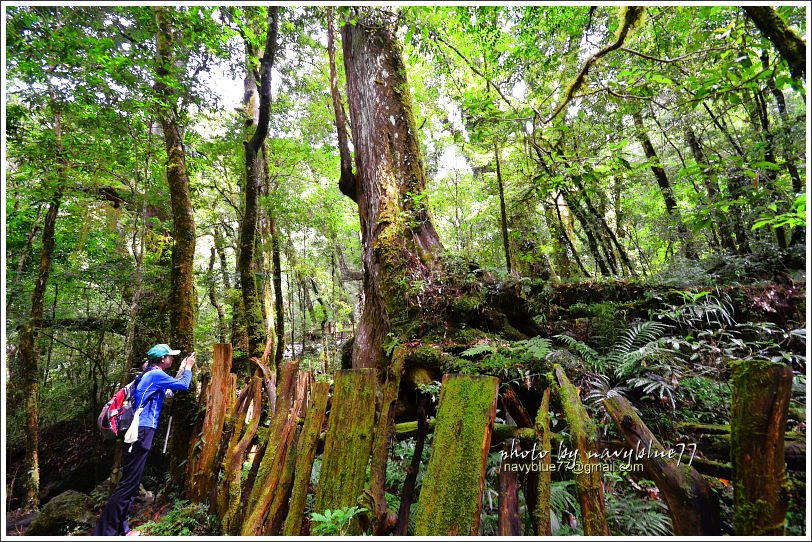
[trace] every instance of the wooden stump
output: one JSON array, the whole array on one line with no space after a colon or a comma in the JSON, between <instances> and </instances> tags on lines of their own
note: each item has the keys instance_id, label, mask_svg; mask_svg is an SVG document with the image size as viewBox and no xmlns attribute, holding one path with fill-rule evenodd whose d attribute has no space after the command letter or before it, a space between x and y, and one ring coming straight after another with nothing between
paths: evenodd
<instances>
[{"instance_id":1,"label":"wooden stump","mask_svg":"<svg viewBox=\"0 0 812 542\"><path fill-rule=\"evenodd\" d=\"M652 458L647 452L639 458L649 478L655 482L668 506L672 520L674 534L681 536L708 536L721 534L721 523L718 499L712 492L708 483L695 469L686 463L691 458L688 450L679 463L676 459L668 459L666 455L667 451L642 421L625 398L616 395L603 401L605 407L629 446L635 450L651 450Z\"/></svg>"},{"instance_id":2,"label":"wooden stump","mask_svg":"<svg viewBox=\"0 0 812 542\"><path fill-rule=\"evenodd\" d=\"M375 369L338 370L335 374L333 399L330 413L318 488L316 493L314 511L321 512L328 509L332 510L355 505L364 488L366 469L369 462L373 439L375 416L375 406L376 374Z\"/></svg>"},{"instance_id":3,"label":"wooden stump","mask_svg":"<svg viewBox=\"0 0 812 542\"><path fill-rule=\"evenodd\" d=\"M521 518L519 513L518 490L518 469L514 468L519 462L511 455L520 451L521 447L517 439L506 439L503 444L503 458L498 475L499 483L498 536L521 536Z\"/></svg>"},{"instance_id":4,"label":"wooden stump","mask_svg":"<svg viewBox=\"0 0 812 542\"><path fill-rule=\"evenodd\" d=\"M277 392L277 406L269 430L265 435L266 450L261 459L254 484L248 501L247 512L240 531L243 536L254 536L263 535L272 502L277 495L286 465L286 459L295 435L296 423L304 401L297 397L296 389L298 366L298 362L289 362L283 366L280 388Z\"/></svg>"},{"instance_id":5,"label":"wooden stump","mask_svg":"<svg viewBox=\"0 0 812 542\"><path fill-rule=\"evenodd\" d=\"M228 344L215 344L210 378L205 395L205 415L200 434L195 436L190 451L187 475L187 494L192 501L202 502L209 496L211 484L216 484L213 474L218 470L215 464L227 411L234 400L236 385L236 375L231 373L232 355L232 345Z\"/></svg>"},{"instance_id":6,"label":"wooden stump","mask_svg":"<svg viewBox=\"0 0 812 542\"><path fill-rule=\"evenodd\" d=\"M311 386L310 401L307 407L305 420L296 451L295 477L287 515L284 526L284 536L297 536L301 534L302 521L305 507L307 492L310 481L313 464L325 415L325 410L329 394L329 382L316 382Z\"/></svg>"},{"instance_id":7,"label":"wooden stump","mask_svg":"<svg viewBox=\"0 0 812 542\"><path fill-rule=\"evenodd\" d=\"M602 536L609 535L602 485L602 476L597 459L597 434L595 426L582 403L577 390L570 382L560 366L554 365L555 381L552 386L557 395L565 418L570 430L571 442L576 446L576 467L574 477L582 514L584 534L588 536Z\"/></svg>"},{"instance_id":8,"label":"wooden stump","mask_svg":"<svg viewBox=\"0 0 812 542\"><path fill-rule=\"evenodd\" d=\"M235 406L233 416L233 429L223 461L223 479L218 494L217 509L221 519L222 532L231 535L238 535L240 531L242 491L241 480L243 462L248 448L256 434L260 422L262 402L262 379L255 375L249 385L243 390Z\"/></svg>"},{"instance_id":9,"label":"wooden stump","mask_svg":"<svg viewBox=\"0 0 812 542\"><path fill-rule=\"evenodd\" d=\"M445 374L443 381L432 451L418 503L415 530L416 536L443 535L478 535L482 494L484 489L485 473L491 437L491 429L495 416L499 379L492 377L487 377Z\"/></svg>"},{"instance_id":10,"label":"wooden stump","mask_svg":"<svg viewBox=\"0 0 812 542\"><path fill-rule=\"evenodd\" d=\"M793 375L791 367L784 364L759 360L738 361L732 364L731 382L733 389L731 416L731 459L734 475L734 531L736 535L783 536L788 500L785 484L786 480L784 448L784 439Z\"/></svg>"}]
</instances>

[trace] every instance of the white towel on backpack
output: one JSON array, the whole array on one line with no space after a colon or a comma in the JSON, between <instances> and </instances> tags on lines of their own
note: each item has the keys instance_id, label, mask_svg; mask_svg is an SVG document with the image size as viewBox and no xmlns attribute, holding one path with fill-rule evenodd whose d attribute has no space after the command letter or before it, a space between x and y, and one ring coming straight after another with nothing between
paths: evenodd
<instances>
[{"instance_id":1,"label":"white towel on backpack","mask_svg":"<svg viewBox=\"0 0 812 542\"><path fill-rule=\"evenodd\" d=\"M144 407L141 407L136 410L133 416L133 419L130 426L125 434L124 439L124 443L133 443L138 440L138 436L139 420L140 414Z\"/></svg>"}]
</instances>

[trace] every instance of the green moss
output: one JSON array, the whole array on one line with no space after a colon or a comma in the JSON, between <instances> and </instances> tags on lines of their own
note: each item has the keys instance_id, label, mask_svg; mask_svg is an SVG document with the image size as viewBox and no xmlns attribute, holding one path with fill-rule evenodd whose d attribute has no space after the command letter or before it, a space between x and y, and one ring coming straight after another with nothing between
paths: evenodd
<instances>
[{"instance_id":1,"label":"green moss","mask_svg":"<svg viewBox=\"0 0 812 542\"><path fill-rule=\"evenodd\" d=\"M314 510L318 512L328 509L332 510L353 505L361 494L372 445L375 413L375 384L377 377L374 369L359 369L337 372L334 384L334 393L321 470L319 485L317 490Z\"/></svg>"},{"instance_id":2,"label":"green moss","mask_svg":"<svg viewBox=\"0 0 812 542\"><path fill-rule=\"evenodd\" d=\"M444 380L437 417L432 453L422 487L415 524L415 535L476 535L482 495L482 486L488 447L486 438L493 420L498 384L498 378L465 376L447 376Z\"/></svg>"}]
</instances>

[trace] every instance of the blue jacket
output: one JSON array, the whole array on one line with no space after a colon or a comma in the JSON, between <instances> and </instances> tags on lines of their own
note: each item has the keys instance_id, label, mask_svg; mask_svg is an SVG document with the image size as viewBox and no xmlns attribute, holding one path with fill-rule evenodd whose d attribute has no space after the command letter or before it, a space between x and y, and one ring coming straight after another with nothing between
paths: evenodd
<instances>
[{"instance_id":1,"label":"blue jacket","mask_svg":"<svg viewBox=\"0 0 812 542\"><path fill-rule=\"evenodd\" d=\"M179 380L170 376L156 366L151 366L142 377L135 392L135 408L145 407L139 418L139 427L157 428L166 390L173 390L178 391L187 390L191 382L191 370L186 369Z\"/></svg>"}]
</instances>

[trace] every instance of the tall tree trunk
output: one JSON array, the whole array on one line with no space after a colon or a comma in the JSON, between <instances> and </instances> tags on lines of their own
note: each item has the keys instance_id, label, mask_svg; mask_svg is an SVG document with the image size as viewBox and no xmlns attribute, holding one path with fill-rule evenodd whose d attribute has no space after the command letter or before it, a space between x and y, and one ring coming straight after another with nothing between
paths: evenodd
<instances>
[{"instance_id":1,"label":"tall tree trunk","mask_svg":"<svg viewBox=\"0 0 812 542\"><path fill-rule=\"evenodd\" d=\"M511 274L513 270L510 242L508 231L508 224L504 193L504 187L501 169L500 149L494 140L494 152L496 168L496 176L500 207L500 223L507 273Z\"/></svg>"},{"instance_id":2,"label":"tall tree trunk","mask_svg":"<svg viewBox=\"0 0 812 542\"><path fill-rule=\"evenodd\" d=\"M646 131L641 113L638 111L633 114L636 131L636 135L644 150L645 155L651 163L650 167L656 179L665 203L666 210L669 216L676 221L677 230L683 242L683 251L686 258L694 260L698 258L695 247L688 237L688 232L679 215L679 211L677 205L670 182L651 142Z\"/></svg>"},{"instance_id":3,"label":"tall tree trunk","mask_svg":"<svg viewBox=\"0 0 812 542\"><path fill-rule=\"evenodd\" d=\"M44 311L44 299L50 274L52 258L55 245L55 227L62 196L62 188L67 179L67 166L62 142L63 128L63 114L55 105L54 116L54 138L56 149L57 184L47 210L42 231L42 244L36 280L32 294L30 316L21 333L16 359L18 365L25 405L26 420L25 425L25 495L23 505L24 510L35 510L39 508L39 493L40 489L38 448L39 444L39 380L37 339L39 332L43 325Z\"/></svg>"},{"instance_id":4,"label":"tall tree trunk","mask_svg":"<svg viewBox=\"0 0 812 542\"><path fill-rule=\"evenodd\" d=\"M241 284L245 324L248 337L248 357L261 357L264 346L264 327L258 290L254 274L255 246L258 217L257 201L261 176L259 169L259 154L269 130L271 102L271 74L277 49L278 17L278 7L268 7L267 16L267 34L263 55L260 61L259 104L259 115L256 129L250 140L244 142L246 179L245 192L245 204L240 232L238 267ZM246 47L250 52L250 44Z\"/></svg>"},{"instance_id":5,"label":"tall tree trunk","mask_svg":"<svg viewBox=\"0 0 812 542\"><path fill-rule=\"evenodd\" d=\"M561 191L568 207L573 213L581 225L584 233L587 239L587 243L602 276L609 276L612 274L601 252L594 234L593 233L591 223L585 215L574 195L568 191Z\"/></svg>"},{"instance_id":6,"label":"tall tree trunk","mask_svg":"<svg viewBox=\"0 0 812 542\"><path fill-rule=\"evenodd\" d=\"M730 445L734 479L734 500L733 521L734 533L739 536L784 536L788 499L785 467L784 436L793 384L793 371L789 365L762 360L734 361L731 370L731 381L733 392L731 403Z\"/></svg>"},{"instance_id":7,"label":"tall tree trunk","mask_svg":"<svg viewBox=\"0 0 812 542\"><path fill-rule=\"evenodd\" d=\"M339 152L340 156L340 170L339 189L346 196L357 202L357 193L356 180L352 168L352 160L349 148L348 137L346 125L347 121L338 86L338 77L336 63L336 55L334 39L335 32L334 25L334 8L329 6L327 10L328 42L327 41L330 73L330 88L336 126Z\"/></svg>"},{"instance_id":8,"label":"tall tree trunk","mask_svg":"<svg viewBox=\"0 0 812 542\"><path fill-rule=\"evenodd\" d=\"M425 195L426 181L404 65L393 25L379 9L361 9L356 24L346 24L342 31L349 106L355 153L357 187L363 251L365 304L353 347L353 368L381 367L386 364L382 344L389 331L398 332L397 322L410 312L408 282L430 283L443 247L433 225Z\"/></svg>"},{"instance_id":9,"label":"tall tree trunk","mask_svg":"<svg viewBox=\"0 0 812 542\"><path fill-rule=\"evenodd\" d=\"M214 266L216 259L216 250L215 246L212 246L210 256L209 267L207 276L208 284L208 294L210 302L217 312L218 318L218 325L217 330L218 340L221 344L226 342L226 337L227 327L225 321L225 314L222 305L217 299Z\"/></svg>"},{"instance_id":10,"label":"tall tree trunk","mask_svg":"<svg viewBox=\"0 0 812 542\"><path fill-rule=\"evenodd\" d=\"M806 70L806 43L787 24L773 7L765 6L744 6L743 10L765 37L771 41L784 60L789 64L791 74L795 78L803 81Z\"/></svg>"},{"instance_id":11,"label":"tall tree trunk","mask_svg":"<svg viewBox=\"0 0 812 542\"><path fill-rule=\"evenodd\" d=\"M785 164L791 179L793 193L797 195L803 192L803 186L801 178L794 160L794 156L790 146L790 137L780 137L782 152L785 159ZM772 76L766 80L767 87L773 96L777 108L785 131L789 125L789 121L784 94L777 86L774 78ZM800 227L796 227L792 229L790 243L792 245L799 244L804 242L804 230ZM767 52L763 51L761 56L763 69L769 69L769 56Z\"/></svg>"},{"instance_id":12,"label":"tall tree trunk","mask_svg":"<svg viewBox=\"0 0 812 542\"><path fill-rule=\"evenodd\" d=\"M174 41L170 9L155 6L154 13L157 27L156 40L156 81L154 87L157 101L163 105L157 112L162 129L167 156L166 175L169 188L173 218L173 241L171 279L170 328L170 340L172 345L186 353L192 353L195 347L194 330L197 303L194 284L195 224L185 160L185 151L175 109L178 98L171 81L175 80L175 66ZM177 395L173 400L172 410L177 412L172 435L170 473L172 484L182 488L184 469L180 463L185 463L194 426L195 402L193 385L187 393Z\"/></svg>"},{"instance_id":13,"label":"tall tree trunk","mask_svg":"<svg viewBox=\"0 0 812 542\"><path fill-rule=\"evenodd\" d=\"M283 360L285 340L284 332L285 328L284 300L282 286L281 257L281 235L278 226L274 217L271 217L269 222L271 235L273 286L274 293L276 346L274 357L274 365L278 371Z\"/></svg>"},{"instance_id":14,"label":"tall tree trunk","mask_svg":"<svg viewBox=\"0 0 812 542\"><path fill-rule=\"evenodd\" d=\"M719 187L711 168L704 154L701 144L692 129L688 127L685 133L687 143L697 164L700 168L703 182L709 201L713 205L719 202ZM718 228L721 247L730 252L735 253L736 249L729 223L725 219L714 206L711 215L714 222Z\"/></svg>"}]
</instances>

